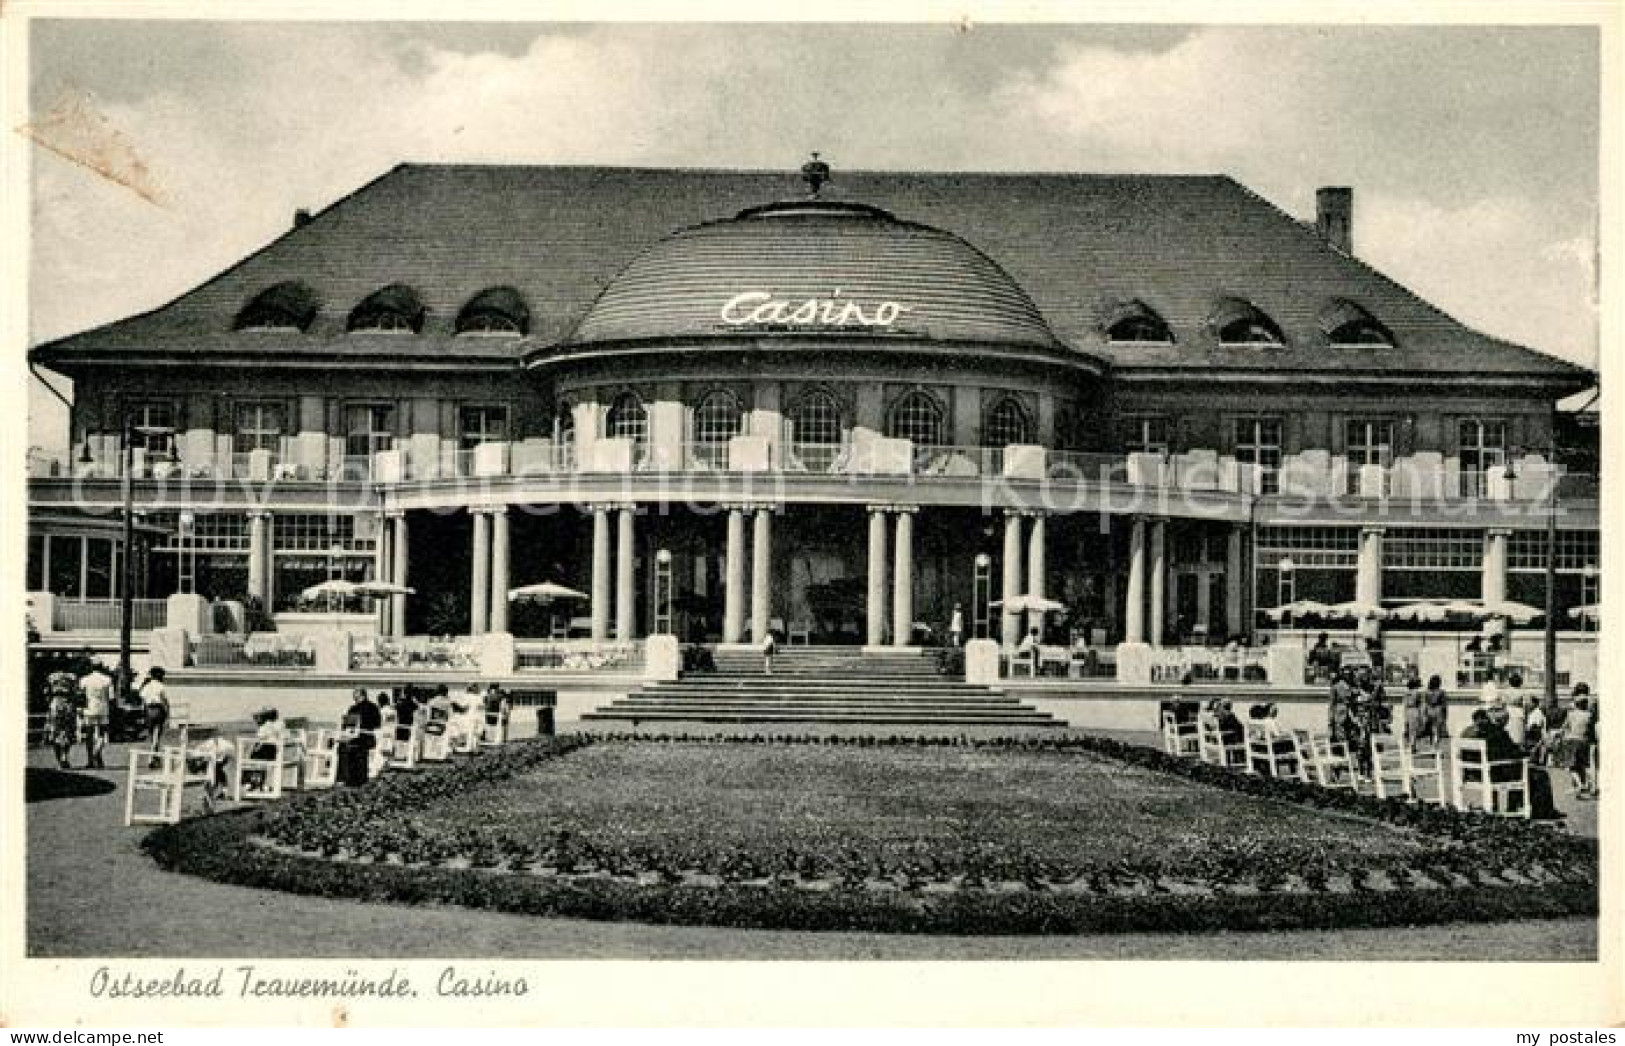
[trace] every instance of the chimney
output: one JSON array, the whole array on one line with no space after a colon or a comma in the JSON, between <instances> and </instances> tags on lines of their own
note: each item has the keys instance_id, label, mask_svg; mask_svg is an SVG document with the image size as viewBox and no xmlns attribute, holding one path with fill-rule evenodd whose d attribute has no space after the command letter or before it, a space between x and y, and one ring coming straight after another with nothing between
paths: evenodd
<instances>
[{"instance_id":1,"label":"chimney","mask_svg":"<svg viewBox=\"0 0 1625 1046\"><path fill-rule=\"evenodd\" d=\"M305 208L298 208L294 213L293 224L293 228L297 229L306 225L311 221L311 212Z\"/></svg>"},{"instance_id":2,"label":"chimney","mask_svg":"<svg viewBox=\"0 0 1625 1046\"><path fill-rule=\"evenodd\" d=\"M1317 230L1330 244L1345 253L1352 255L1352 215L1353 189L1348 187L1321 187L1316 192L1317 209L1316 222Z\"/></svg>"}]
</instances>

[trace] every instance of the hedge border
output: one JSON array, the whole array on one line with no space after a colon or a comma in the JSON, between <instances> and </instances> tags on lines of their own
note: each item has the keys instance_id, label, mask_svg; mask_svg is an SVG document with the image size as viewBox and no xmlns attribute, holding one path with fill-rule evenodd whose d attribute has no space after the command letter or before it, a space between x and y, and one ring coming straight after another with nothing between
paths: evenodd
<instances>
[{"instance_id":1,"label":"hedge border","mask_svg":"<svg viewBox=\"0 0 1625 1046\"><path fill-rule=\"evenodd\" d=\"M608 878L511 874L480 868L349 861L269 847L257 840L279 819L307 815L386 786L389 802L411 804L498 782L592 743L824 743L823 739L572 735L511 745L444 772L386 778L360 789L304 795L276 808L241 810L157 828L141 844L161 867L215 881L292 893L411 904L442 903L511 913L657 924L742 928L970 935L1312 930L1590 916L1597 915L1596 843L1523 822L1328 791L1175 759L1156 749L1088 735L1037 739L866 738L833 740L862 747L961 745L983 748L1082 750L1249 795L1379 819L1441 839L1453 854L1446 867L1487 861L1498 868L1526 866L1532 861L1559 870L1553 881L1514 885L1459 877L1457 884L1365 890L1355 878L1347 891L1106 895L1036 889L1007 892L968 887L945 893L855 888L849 885L818 891L756 883L635 882Z\"/></svg>"}]
</instances>

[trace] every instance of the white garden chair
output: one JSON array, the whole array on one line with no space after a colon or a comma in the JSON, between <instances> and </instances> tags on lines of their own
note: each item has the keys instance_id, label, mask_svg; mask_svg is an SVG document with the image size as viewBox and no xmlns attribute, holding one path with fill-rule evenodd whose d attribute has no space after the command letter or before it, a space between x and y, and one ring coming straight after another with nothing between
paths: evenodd
<instances>
[{"instance_id":1,"label":"white garden chair","mask_svg":"<svg viewBox=\"0 0 1625 1046\"><path fill-rule=\"evenodd\" d=\"M1227 742L1224 738L1216 715L1204 712L1199 714L1198 721L1199 754L1202 761L1221 767L1245 767L1247 763L1247 746L1245 740L1237 742Z\"/></svg>"},{"instance_id":2,"label":"white garden chair","mask_svg":"<svg viewBox=\"0 0 1625 1046\"><path fill-rule=\"evenodd\" d=\"M1522 758L1490 761L1485 740L1458 738L1453 740L1451 752L1451 778L1453 802L1456 808L1464 812L1475 808L1468 794L1475 794L1479 808L1490 813L1512 816L1531 817L1528 759Z\"/></svg>"},{"instance_id":3,"label":"white garden chair","mask_svg":"<svg viewBox=\"0 0 1625 1046\"><path fill-rule=\"evenodd\" d=\"M1450 800L1444 765L1444 751L1437 747L1415 748L1403 745L1400 750L1408 794L1418 801L1448 805Z\"/></svg>"},{"instance_id":4,"label":"white garden chair","mask_svg":"<svg viewBox=\"0 0 1625 1046\"><path fill-rule=\"evenodd\" d=\"M1356 792L1358 788L1358 777L1344 742L1333 741L1328 734L1315 732L1309 735L1310 764L1317 784L1327 788L1345 788Z\"/></svg>"},{"instance_id":5,"label":"white garden chair","mask_svg":"<svg viewBox=\"0 0 1625 1046\"><path fill-rule=\"evenodd\" d=\"M1169 754L1181 758L1201 758L1201 751L1198 723L1188 720L1180 723L1172 710L1162 711L1162 732L1165 751Z\"/></svg>"},{"instance_id":6,"label":"white garden chair","mask_svg":"<svg viewBox=\"0 0 1625 1046\"><path fill-rule=\"evenodd\" d=\"M339 735L337 731L326 729L318 729L311 734L304 752L303 787L311 789L324 789L336 786L337 780Z\"/></svg>"},{"instance_id":7,"label":"white garden chair","mask_svg":"<svg viewBox=\"0 0 1625 1046\"><path fill-rule=\"evenodd\" d=\"M186 787L191 784L206 784L214 779L217 759L214 755L193 755L190 746L213 740L218 734L213 728L194 728L183 725L165 731L171 742L161 744L156 752L134 747L129 750L124 822L126 826L153 823L176 823L181 819ZM155 800L155 807L144 804L143 799Z\"/></svg>"},{"instance_id":8,"label":"white garden chair","mask_svg":"<svg viewBox=\"0 0 1625 1046\"><path fill-rule=\"evenodd\" d=\"M1412 794L1406 758L1407 747L1403 741L1390 734L1373 734L1371 738L1372 781L1376 798L1412 798Z\"/></svg>"},{"instance_id":9,"label":"white garden chair","mask_svg":"<svg viewBox=\"0 0 1625 1046\"><path fill-rule=\"evenodd\" d=\"M1270 720L1247 721L1247 768L1252 774L1299 781L1304 777L1303 758L1295 736L1289 731L1281 730Z\"/></svg>"},{"instance_id":10,"label":"white garden chair","mask_svg":"<svg viewBox=\"0 0 1625 1046\"><path fill-rule=\"evenodd\" d=\"M419 759L425 762L444 762L449 760L451 752L451 731L449 711L437 708L428 708L426 718L422 726Z\"/></svg>"},{"instance_id":11,"label":"white garden chair","mask_svg":"<svg viewBox=\"0 0 1625 1046\"><path fill-rule=\"evenodd\" d=\"M397 725L389 736L389 743L386 764L387 768L413 769L417 766L421 753L422 737L422 717L415 717L413 722L408 726Z\"/></svg>"},{"instance_id":12,"label":"white garden chair","mask_svg":"<svg viewBox=\"0 0 1625 1046\"><path fill-rule=\"evenodd\" d=\"M244 735L236 738L236 755L233 768L233 800L239 802L281 799L286 788L299 788L304 767L303 752L284 737L263 738L253 735Z\"/></svg>"},{"instance_id":13,"label":"white garden chair","mask_svg":"<svg viewBox=\"0 0 1625 1046\"><path fill-rule=\"evenodd\" d=\"M480 747L496 747L505 744L508 738L510 711L506 708L499 711L486 711L482 713L483 721L479 741Z\"/></svg>"}]
</instances>

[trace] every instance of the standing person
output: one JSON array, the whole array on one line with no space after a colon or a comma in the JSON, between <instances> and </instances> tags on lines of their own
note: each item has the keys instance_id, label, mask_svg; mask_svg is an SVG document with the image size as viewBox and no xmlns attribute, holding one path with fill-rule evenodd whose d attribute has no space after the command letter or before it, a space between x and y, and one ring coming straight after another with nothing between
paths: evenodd
<instances>
[{"instance_id":1,"label":"standing person","mask_svg":"<svg viewBox=\"0 0 1625 1046\"><path fill-rule=\"evenodd\" d=\"M89 672L79 680L79 688L84 700L83 721L87 768L104 768L103 751L107 742L111 716L111 704L113 681L99 663L95 663Z\"/></svg>"},{"instance_id":2,"label":"standing person","mask_svg":"<svg viewBox=\"0 0 1625 1046\"><path fill-rule=\"evenodd\" d=\"M773 675L773 661L776 651L776 641L772 629L767 629L761 647L765 675Z\"/></svg>"},{"instance_id":3,"label":"standing person","mask_svg":"<svg viewBox=\"0 0 1625 1046\"><path fill-rule=\"evenodd\" d=\"M1425 729L1425 713L1424 696L1420 679L1412 675L1407 681L1403 702L1404 728L1404 742L1414 751L1417 743Z\"/></svg>"},{"instance_id":4,"label":"standing person","mask_svg":"<svg viewBox=\"0 0 1625 1046\"><path fill-rule=\"evenodd\" d=\"M170 718L170 706L164 681L166 674L162 667L153 667L148 671L146 680L142 683L137 692L143 704L151 745L150 750L155 754L160 748L163 732Z\"/></svg>"},{"instance_id":5,"label":"standing person","mask_svg":"<svg viewBox=\"0 0 1625 1046\"><path fill-rule=\"evenodd\" d=\"M1423 694L1424 722L1424 732L1435 746L1440 745L1447 736L1448 698L1442 687L1441 677L1436 674L1430 677L1426 689Z\"/></svg>"},{"instance_id":6,"label":"standing person","mask_svg":"<svg viewBox=\"0 0 1625 1046\"><path fill-rule=\"evenodd\" d=\"M1591 752L1595 739L1595 721L1588 688L1579 683L1574 689L1574 702L1563 722L1563 740L1560 759L1569 771L1574 796L1579 799L1595 798L1591 773Z\"/></svg>"},{"instance_id":7,"label":"standing person","mask_svg":"<svg viewBox=\"0 0 1625 1046\"><path fill-rule=\"evenodd\" d=\"M71 674L54 672L48 681L49 699L47 710L47 734L59 768L63 770L71 769L70 755L77 736L78 712L75 699L75 684Z\"/></svg>"},{"instance_id":8,"label":"standing person","mask_svg":"<svg viewBox=\"0 0 1625 1046\"><path fill-rule=\"evenodd\" d=\"M1532 762L1542 765L1547 763L1546 740L1546 720L1545 713L1540 701L1531 696L1525 698L1524 735L1524 746Z\"/></svg>"},{"instance_id":9,"label":"standing person","mask_svg":"<svg viewBox=\"0 0 1625 1046\"><path fill-rule=\"evenodd\" d=\"M963 644L964 622L961 603L955 603L948 628L949 643L951 647L958 648Z\"/></svg>"}]
</instances>

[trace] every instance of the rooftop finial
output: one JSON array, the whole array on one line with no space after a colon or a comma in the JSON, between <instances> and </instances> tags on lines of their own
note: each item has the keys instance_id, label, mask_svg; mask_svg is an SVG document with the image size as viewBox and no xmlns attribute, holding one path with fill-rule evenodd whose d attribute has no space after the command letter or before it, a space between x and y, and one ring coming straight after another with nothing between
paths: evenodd
<instances>
[{"instance_id":1,"label":"rooftop finial","mask_svg":"<svg viewBox=\"0 0 1625 1046\"><path fill-rule=\"evenodd\" d=\"M801 175L810 187L811 195L818 196L822 186L830 180L830 166L821 160L819 152L813 150L810 160L801 166Z\"/></svg>"}]
</instances>

